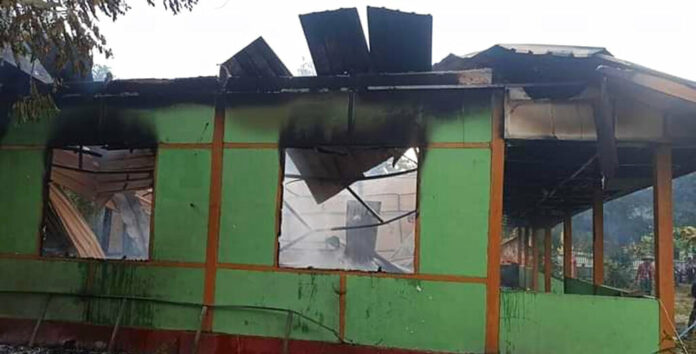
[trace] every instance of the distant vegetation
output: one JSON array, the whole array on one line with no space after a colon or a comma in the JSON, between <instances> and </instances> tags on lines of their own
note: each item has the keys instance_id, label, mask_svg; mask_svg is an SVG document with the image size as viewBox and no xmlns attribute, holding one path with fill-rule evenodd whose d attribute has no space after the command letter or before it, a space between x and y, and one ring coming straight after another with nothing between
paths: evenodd
<instances>
[{"instance_id":1,"label":"distant vegetation","mask_svg":"<svg viewBox=\"0 0 696 354\"><path fill-rule=\"evenodd\" d=\"M623 288L631 288L634 277L633 262L645 256L654 256L653 225L653 193L652 188L648 188L606 203L604 208L605 256L605 281L607 285ZM692 254L696 248L696 173L675 179L673 185L674 231L675 261L679 260L683 261ZM589 210L573 217L573 237L574 250L591 254L592 248L592 214Z\"/></svg>"}]
</instances>

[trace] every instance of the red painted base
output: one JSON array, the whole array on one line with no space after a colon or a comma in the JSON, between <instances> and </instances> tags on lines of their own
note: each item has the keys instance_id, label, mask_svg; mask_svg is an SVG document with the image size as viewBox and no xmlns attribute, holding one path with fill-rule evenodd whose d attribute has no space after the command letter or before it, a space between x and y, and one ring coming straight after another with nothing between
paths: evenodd
<instances>
[{"instance_id":1,"label":"red painted base","mask_svg":"<svg viewBox=\"0 0 696 354\"><path fill-rule=\"evenodd\" d=\"M160 330L124 327L119 329L114 350L130 353L191 354L195 333L190 331ZM36 340L36 345L47 346L63 345L69 343L79 348L105 350L111 336L112 327L76 323L45 321L41 325ZM245 353L261 354L282 353L283 339L276 338L203 333L200 340L198 353L212 354ZM288 352L294 354L313 354L317 353L336 354L363 354L372 353L395 354L410 354L423 352L407 350L300 340L289 340ZM35 320L19 319L0 319L0 344L27 345L35 324Z\"/></svg>"}]
</instances>

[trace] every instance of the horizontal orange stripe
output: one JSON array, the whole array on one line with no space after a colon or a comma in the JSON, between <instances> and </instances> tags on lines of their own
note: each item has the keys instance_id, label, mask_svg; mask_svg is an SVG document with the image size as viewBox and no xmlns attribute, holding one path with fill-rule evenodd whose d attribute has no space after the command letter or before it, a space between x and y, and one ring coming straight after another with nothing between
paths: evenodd
<instances>
[{"instance_id":1,"label":"horizontal orange stripe","mask_svg":"<svg viewBox=\"0 0 696 354\"><path fill-rule=\"evenodd\" d=\"M162 143L157 145L159 148L170 149L211 149L213 144L209 143Z\"/></svg>"},{"instance_id":2,"label":"horizontal orange stripe","mask_svg":"<svg viewBox=\"0 0 696 354\"><path fill-rule=\"evenodd\" d=\"M217 268L225 269L270 272L309 274L341 275L356 276L363 276L384 278L407 279L431 281L456 282L467 283L475 283L486 284L486 277L473 277L453 275L419 274L381 273L383 272L364 272L358 271L336 270L303 269L279 267L262 265L239 264L229 263L219 263Z\"/></svg>"},{"instance_id":3,"label":"horizontal orange stripe","mask_svg":"<svg viewBox=\"0 0 696 354\"><path fill-rule=\"evenodd\" d=\"M460 148L464 149L468 148L483 149L490 149L490 143L484 142L474 142L470 143L460 142L431 142L433 143L428 143L427 148Z\"/></svg>"},{"instance_id":4,"label":"horizontal orange stripe","mask_svg":"<svg viewBox=\"0 0 696 354\"><path fill-rule=\"evenodd\" d=\"M236 143L228 142L223 144L224 148L228 148L249 149L275 149L279 147L279 144L275 143Z\"/></svg>"},{"instance_id":5,"label":"horizontal orange stripe","mask_svg":"<svg viewBox=\"0 0 696 354\"><path fill-rule=\"evenodd\" d=\"M80 262L102 263L131 265L142 266L167 267L188 268L204 268L205 263L199 262L163 261L151 260L144 260L140 261L136 260L108 259L101 260L88 258L49 257L30 254L22 254L0 253L0 259L9 259L32 260L53 262L57 261Z\"/></svg>"}]
</instances>

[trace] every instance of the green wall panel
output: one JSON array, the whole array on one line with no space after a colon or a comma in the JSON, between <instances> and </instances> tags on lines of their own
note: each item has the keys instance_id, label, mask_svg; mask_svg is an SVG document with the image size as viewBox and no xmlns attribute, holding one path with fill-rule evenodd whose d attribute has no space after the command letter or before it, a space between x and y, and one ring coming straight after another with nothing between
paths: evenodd
<instances>
[{"instance_id":1,"label":"green wall panel","mask_svg":"<svg viewBox=\"0 0 696 354\"><path fill-rule=\"evenodd\" d=\"M356 140L366 143L401 145L404 141L411 142L415 139L424 139L428 142L488 142L491 138L491 123L490 96L485 93L476 93L461 91L390 91L359 93L356 100L355 113L355 126Z\"/></svg>"},{"instance_id":2,"label":"green wall panel","mask_svg":"<svg viewBox=\"0 0 696 354\"><path fill-rule=\"evenodd\" d=\"M98 263L89 293L100 295L142 297L196 304L203 303L204 269L164 267L110 263ZM134 300L129 300L125 306L122 320L123 325L172 329L198 329L200 322L200 306L185 306ZM88 317L89 322L100 324L113 324L117 316L120 300L105 299L91 300Z\"/></svg>"},{"instance_id":3,"label":"green wall panel","mask_svg":"<svg viewBox=\"0 0 696 354\"><path fill-rule=\"evenodd\" d=\"M573 278L565 278L564 292L568 294L589 295L619 296L629 295L629 292L625 291L621 289L604 286L595 286L593 283L579 279Z\"/></svg>"},{"instance_id":4,"label":"green wall panel","mask_svg":"<svg viewBox=\"0 0 696 354\"><path fill-rule=\"evenodd\" d=\"M339 326L339 300L338 289L340 288L338 275L301 274L292 273L255 272L236 270L218 270L216 286L216 305L263 306L290 309L297 311L337 331ZM286 313L252 309L239 310L235 309L218 309L214 317L214 331L236 334L280 337L284 336L287 317ZM291 333L291 338L330 341L336 341L336 337L329 331L296 316L293 322Z\"/></svg>"},{"instance_id":5,"label":"green wall panel","mask_svg":"<svg viewBox=\"0 0 696 354\"><path fill-rule=\"evenodd\" d=\"M421 174L420 189L420 272L428 274L453 274L471 276L486 276L490 181L490 151L486 149L427 149Z\"/></svg>"},{"instance_id":6,"label":"green wall panel","mask_svg":"<svg viewBox=\"0 0 696 354\"><path fill-rule=\"evenodd\" d=\"M567 295L516 292L501 292L500 344L501 353L653 353L658 350L658 332L659 312L658 303L652 299L621 298L598 296Z\"/></svg>"},{"instance_id":7,"label":"green wall panel","mask_svg":"<svg viewBox=\"0 0 696 354\"><path fill-rule=\"evenodd\" d=\"M300 144L370 144L403 145L424 139L430 142L489 142L491 135L491 124L490 99L488 94L459 91L436 92L424 91L363 92L356 95L353 113L354 120L352 136L348 136L348 116L349 98L347 93L322 93L280 94L272 96L230 96L226 113L225 141L243 143L259 142L274 143L283 140L291 145Z\"/></svg>"},{"instance_id":8,"label":"green wall panel","mask_svg":"<svg viewBox=\"0 0 696 354\"><path fill-rule=\"evenodd\" d=\"M33 254L37 252L42 211L42 200L44 161L44 152L40 150L0 150L0 185L5 186L0 196L0 214L3 218L0 222L0 253L14 253Z\"/></svg>"},{"instance_id":9,"label":"green wall panel","mask_svg":"<svg viewBox=\"0 0 696 354\"><path fill-rule=\"evenodd\" d=\"M96 134L99 111L99 105L90 103L75 105L62 105L57 116L49 118L42 118L34 122L19 123L15 118L7 117L0 118L0 144L9 144L43 145L57 134L72 130L77 134L89 131ZM6 123L5 127L1 126ZM3 110L0 114L4 114Z\"/></svg>"},{"instance_id":10,"label":"green wall panel","mask_svg":"<svg viewBox=\"0 0 696 354\"><path fill-rule=\"evenodd\" d=\"M564 292L564 281L561 279L552 276L551 281L551 292L555 294L563 294Z\"/></svg>"},{"instance_id":11,"label":"green wall panel","mask_svg":"<svg viewBox=\"0 0 696 354\"><path fill-rule=\"evenodd\" d=\"M106 121L102 124L104 130L129 130L129 126L135 129L142 127L152 127L159 143L208 143L212 141L214 110L214 105L190 104L175 104L166 106L142 108L132 108L116 106L107 107Z\"/></svg>"},{"instance_id":12,"label":"green wall panel","mask_svg":"<svg viewBox=\"0 0 696 354\"><path fill-rule=\"evenodd\" d=\"M10 119L5 128L6 129L4 135L0 133L0 144L10 145L11 144L35 144L40 145L45 143L50 135L51 127L51 121L48 119L44 119L35 122L19 123L15 119ZM0 124L2 124L2 119L0 119ZM0 127L0 132L2 132L2 127Z\"/></svg>"},{"instance_id":13,"label":"green wall panel","mask_svg":"<svg viewBox=\"0 0 696 354\"><path fill-rule=\"evenodd\" d=\"M485 284L438 282L388 278L349 276L347 280L346 295L346 338L360 344L426 350L456 352L483 352L485 336Z\"/></svg>"},{"instance_id":14,"label":"green wall panel","mask_svg":"<svg viewBox=\"0 0 696 354\"><path fill-rule=\"evenodd\" d=\"M279 159L277 149L254 150L250 149L225 149L223 157L224 164L223 171L222 204L219 249L219 262L273 265L275 256L274 246L277 241L276 229L276 198L279 174Z\"/></svg>"},{"instance_id":15,"label":"green wall panel","mask_svg":"<svg viewBox=\"0 0 696 354\"><path fill-rule=\"evenodd\" d=\"M5 259L0 259L0 289L5 290L39 291L60 292L68 292L72 293L82 291L84 286L84 280L88 271L88 266L86 262L69 261Z\"/></svg>"},{"instance_id":16,"label":"green wall panel","mask_svg":"<svg viewBox=\"0 0 696 354\"><path fill-rule=\"evenodd\" d=\"M227 107L225 125L225 141L241 143L278 143L282 135L290 136L297 141L307 143L311 141L320 141L327 143L334 141L336 137L345 135L347 131L348 103L348 93L315 93L313 94L281 94L262 97L244 98L229 98L230 107ZM245 100L246 104L236 103Z\"/></svg>"},{"instance_id":17,"label":"green wall panel","mask_svg":"<svg viewBox=\"0 0 696 354\"><path fill-rule=\"evenodd\" d=\"M37 121L19 124L11 119L0 139L0 144L33 144L42 145L52 140L74 144L80 143L95 144L117 141L126 142L139 142L143 141L169 143L206 143L212 141L214 106L199 104L176 104L145 107L125 104L108 104L104 106L104 117L100 119L100 104L91 102L86 104L73 104L62 106L58 116Z\"/></svg>"},{"instance_id":18,"label":"green wall panel","mask_svg":"<svg viewBox=\"0 0 696 354\"><path fill-rule=\"evenodd\" d=\"M52 261L9 259L0 259L0 290L7 291L50 292L55 293L66 293L70 294L83 292L88 270L87 262L63 261ZM19 318L36 318L40 315L48 295L22 293L14 294L0 294L0 317L5 316ZM46 314L46 319L54 320L77 321L83 321L86 306L84 300L73 297L64 297L55 295L51 297Z\"/></svg>"},{"instance_id":19,"label":"green wall panel","mask_svg":"<svg viewBox=\"0 0 696 354\"><path fill-rule=\"evenodd\" d=\"M491 116L490 105L478 106L480 105L464 105L459 112L449 115L442 116L434 115L426 118L428 123L428 130L429 134L428 139L429 142L487 142L491 140Z\"/></svg>"},{"instance_id":20,"label":"green wall panel","mask_svg":"<svg viewBox=\"0 0 696 354\"><path fill-rule=\"evenodd\" d=\"M199 262L204 262L207 236L210 184L211 155L210 150L198 149L158 149L155 189L153 259Z\"/></svg>"}]
</instances>

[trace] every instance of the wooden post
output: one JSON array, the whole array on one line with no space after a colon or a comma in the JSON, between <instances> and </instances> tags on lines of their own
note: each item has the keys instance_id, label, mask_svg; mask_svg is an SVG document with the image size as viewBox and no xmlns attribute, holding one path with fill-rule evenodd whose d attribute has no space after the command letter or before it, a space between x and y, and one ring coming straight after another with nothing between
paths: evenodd
<instances>
[{"instance_id":1,"label":"wooden post","mask_svg":"<svg viewBox=\"0 0 696 354\"><path fill-rule=\"evenodd\" d=\"M545 292L551 292L551 281L552 263L551 263L552 237L551 228L546 226L545 231L544 254L544 276Z\"/></svg>"},{"instance_id":2,"label":"wooden post","mask_svg":"<svg viewBox=\"0 0 696 354\"><path fill-rule=\"evenodd\" d=\"M571 215L567 215L564 219L563 224L563 260L564 278L572 278L572 219Z\"/></svg>"},{"instance_id":3,"label":"wooden post","mask_svg":"<svg viewBox=\"0 0 696 354\"><path fill-rule=\"evenodd\" d=\"M538 291L538 262L537 239L537 229L532 228L531 237L531 257L532 279L532 291Z\"/></svg>"},{"instance_id":4,"label":"wooden post","mask_svg":"<svg viewBox=\"0 0 696 354\"><path fill-rule=\"evenodd\" d=\"M593 194L593 275L593 283L595 286L599 286L603 284L604 276L604 269L603 256L604 252L603 217L603 201L602 192L598 187Z\"/></svg>"},{"instance_id":5,"label":"wooden post","mask_svg":"<svg viewBox=\"0 0 696 354\"><path fill-rule=\"evenodd\" d=\"M211 152L211 176L208 213L208 231L206 245L203 302L208 308L204 315L203 323L202 327L204 331L212 331L213 327L213 322L218 259L219 237L222 197L221 193L222 187L222 172L223 162L225 106L224 99L220 97L216 101L213 131L213 138Z\"/></svg>"},{"instance_id":6,"label":"wooden post","mask_svg":"<svg viewBox=\"0 0 696 354\"><path fill-rule=\"evenodd\" d=\"M667 145L661 145L656 148L654 158L654 178L653 182L654 202L654 218L656 267L655 276L656 297L660 303L660 349L665 350L675 347L674 338L677 334L674 331L673 323L674 319L674 305L675 301L673 271L674 273L673 256L672 179L671 147Z\"/></svg>"}]
</instances>

